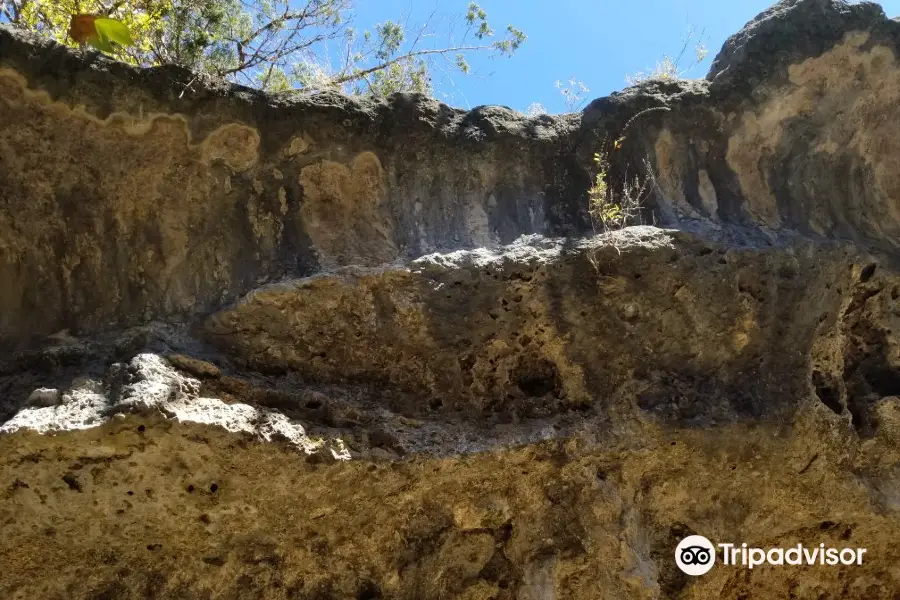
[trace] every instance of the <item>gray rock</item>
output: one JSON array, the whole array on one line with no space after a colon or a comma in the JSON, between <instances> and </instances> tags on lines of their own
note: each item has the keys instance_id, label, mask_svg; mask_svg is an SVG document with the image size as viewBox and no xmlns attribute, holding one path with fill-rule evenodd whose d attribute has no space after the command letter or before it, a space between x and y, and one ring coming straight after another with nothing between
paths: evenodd
<instances>
[{"instance_id":1,"label":"gray rock","mask_svg":"<svg viewBox=\"0 0 900 600\"><path fill-rule=\"evenodd\" d=\"M180 68L137 69L0 25L0 513L3 598L392 598L405 599L786 598L897 599L900 480L900 180L898 28L876 5L798 0L776 4L724 44L706 81L649 81L595 101L577 115L526 117L501 106L458 110L418 95L400 94L378 101L331 94L272 95L202 79ZM701 579L688 579L671 560L678 541L690 534L766 547L866 547L864 564L843 567L741 569L719 565ZM643 226L598 235L587 213L595 151L610 156L609 186L645 185Z\"/></svg>"},{"instance_id":2,"label":"gray rock","mask_svg":"<svg viewBox=\"0 0 900 600\"><path fill-rule=\"evenodd\" d=\"M873 2L847 2L843 0L781 0L758 15L739 32L729 38L713 61L707 79L717 86L734 85L744 89L751 89L767 79L774 79L789 65L824 53L840 42L847 33L853 31L883 31L895 38L900 30L889 21L880 5Z\"/></svg>"},{"instance_id":3,"label":"gray rock","mask_svg":"<svg viewBox=\"0 0 900 600\"><path fill-rule=\"evenodd\" d=\"M34 390L28 397L26 405L38 407L46 407L55 406L61 403L61 395L59 390L50 388L41 388Z\"/></svg>"}]
</instances>

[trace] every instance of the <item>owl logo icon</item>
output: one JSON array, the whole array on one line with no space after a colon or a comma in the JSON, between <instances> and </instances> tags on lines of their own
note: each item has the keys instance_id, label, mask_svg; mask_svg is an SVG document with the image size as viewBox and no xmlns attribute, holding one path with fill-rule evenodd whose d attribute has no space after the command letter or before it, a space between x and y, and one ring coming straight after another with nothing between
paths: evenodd
<instances>
[{"instance_id":1,"label":"owl logo icon","mask_svg":"<svg viewBox=\"0 0 900 600\"><path fill-rule=\"evenodd\" d=\"M698 535L692 535L683 539L676 548L675 553L675 558L677 566L685 573L692 576L697 576L705 574L714 567L715 559L715 549L712 543L705 537Z\"/></svg>"}]
</instances>

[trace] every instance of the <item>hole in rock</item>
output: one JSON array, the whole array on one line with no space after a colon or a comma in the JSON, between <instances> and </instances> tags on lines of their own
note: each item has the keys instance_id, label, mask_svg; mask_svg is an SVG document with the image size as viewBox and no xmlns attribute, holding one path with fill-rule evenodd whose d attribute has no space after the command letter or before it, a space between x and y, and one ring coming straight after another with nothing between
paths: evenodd
<instances>
[{"instance_id":1,"label":"hole in rock","mask_svg":"<svg viewBox=\"0 0 900 600\"><path fill-rule=\"evenodd\" d=\"M878 418L873 406L885 397L900 395L900 370L895 363L891 349L893 345L889 339L886 330L876 327L871 324L859 322L853 326L854 337L851 345L846 349L845 364L843 376L847 392L847 408L852 416L852 424L862 438L872 437L879 427Z\"/></svg>"},{"instance_id":2,"label":"hole in rock","mask_svg":"<svg viewBox=\"0 0 900 600\"><path fill-rule=\"evenodd\" d=\"M839 391L834 387L820 371L814 371L812 375L812 381L815 388L815 392L821 402L836 414L840 415L843 411L843 407Z\"/></svg>"},{"instance_id":3,"label":"hole in rock","mask_svg":"<svg viewBox=\"0 0 900 600\"><path fill-rule=\"evenodd\" d=\"M218 491L219 487L216 483L212 483L209 488L211 493L215 493Z\"/></svg>"},{"instance_id":4,"label":"hole in rock","mask_svg":"<svg viewBox=\"0 0 900 600\"><path fill-rule=\"evenodd\" d=\"M379 587L373 581L366 581L360 588L356 596L357 600L376 600L382 598L382 594Z\"/></svg>"},{"instance_id":5,"label":"hole in rock","mask_svg":"<svg viewBox=\"0 0 900 600\"><path fill-rule=\"evenodd\" d=\"M861 272L858 280L862 283L868 282L874 274L876 270L877 265L873 263L863 268Z\"/></svg>"},{"instance_id":6,"label":"hole in rock","mask_svg":"<svg viewBox=\"0 0 900 600\"><path fill-rule=\"evenodd\" d=\"M866 371L864 376L872 393L867 394L857 393L851 395L848 399L847 407L852 416L852 423L861 437L872 437L878 428L879 424L872 404L880 398L900 395L900 372L885 366L881 368L875 368Z\"/></svg>"},{"instance_id":7,"label":"hole in rock","mask_svg":"<svg viewBox=\"0 0 900 600\"><path fill-rule=\"evenodd\" d=\"M847 408L851 415L851 423L861 438L869 438L873 437L878 427L878 421L872 413L867 398L863 397L852 397L848 399L848 404Z\"/></svg>"},{"instance_id":8,"label":"hole in rock","mask_svg":"<svg viewBox=\"0 0 900 600\"><path fill-rule=\"evenodd\" d=\"M465 355L457 359L463 384L466 388L470 387L474 381L473 369L477 359L472 355Z\"/></svg>"},{"instance_id":9,"label":"hole in rock","mask_svg":"<svg viewBox=\"0 0 900 600\"><path fill-rule=\"evenodd\" d=\"M778 268L778 277L783 279L790 280L796 278L799 274L795 267L791 265L783 265Z\"/></svg>"},{"instance_id":10,"label":"hole in rock","mask_svg":"<svg viewBox=\"0 0 900 600\"><path fill-rule=\"evenodd\" d=\"M512 534L513 526L511 522L507 521L498 528L495 532L495 541L500 542L506 542L511 538Z\"/></svg>"},{"instance_id":11,"label":"hole in rock","mask_svg":"<svg viewBox=\"0 0 900 600\"><path fill-rule=\"evenodd\" d=\"M75 475L71 473L66 473L62 478L63 480L71 490L82 492L82 487Z\"/></svg>"},{"instance_id":12,"label":"hole in rock","mask_svg":"<svg viewBox=\"0 0 900 600\"><path fill-rule=\"evenodd\" d=\"M872 389L883 397L900 395L900 372L886 364L882 364L866 370L865 377Z\"/></svg>"},{"instance_id":13,"label":"hole in rock","mask_svg":"<svg viewBox=\"0 0 900 600\"><path fill-rule=\"evenodd\" d=\"M528 397L540 397L556 391L558 386L558 374L556 366L547 359L522 359L513 374L513 379L520 391Z\"/></svg>"},{"instance_id":14,"label":"hole in rock","mask_svg":"<svg viewBox=\"0 0 900 600\"><path fill-rule=\"evenodd\" d=\"M481 579L490 582L495 582L498 588L502 589L506 589L510 586L510 581L514 576L514 570L513 566L505 554L502 548L498 548L490 559L484 566L478 576ZM498 598L505 598L508 596L502 595ZM497 596L491 596L496 598Z\"/></svg>"}]
</instances>

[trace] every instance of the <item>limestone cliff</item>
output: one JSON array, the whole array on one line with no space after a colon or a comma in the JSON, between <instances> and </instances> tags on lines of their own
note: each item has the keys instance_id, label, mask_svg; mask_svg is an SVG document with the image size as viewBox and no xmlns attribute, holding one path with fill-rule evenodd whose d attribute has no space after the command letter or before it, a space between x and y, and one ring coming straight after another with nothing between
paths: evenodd
<instances>
[{"instance_id":1,"label":"limestone cliff","mask_svg":"<svg viewBox=\"0 0 900 600\"><path fill-rule=\"evenodd\" d=\"M139 70L0 26L0 599L522 599L897 598L900 590L900 319L900 63L900 26L874 5L822 0L785 0L760 15L725 44L705 81L649 82L596 101L576 115L526 117L500 106L463 111L409 94L374 102L327 94L287 98L195 79L179 69ZM689 534L756 546L829 545L867 548L864 565L741 568L722 565L695 579L675 567L674 546ZM655 183L642 226L596 236L586 212L592 153L624 135L610 174L651 173Z\"/></svg>"}]
</instances>

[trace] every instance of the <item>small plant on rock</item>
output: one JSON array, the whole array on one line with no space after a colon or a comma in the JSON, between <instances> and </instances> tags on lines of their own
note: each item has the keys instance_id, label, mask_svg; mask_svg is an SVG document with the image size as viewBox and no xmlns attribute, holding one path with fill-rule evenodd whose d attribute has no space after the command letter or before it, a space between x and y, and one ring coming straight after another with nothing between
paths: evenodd
<instances>
[{"instance_id":1,"label":"small plant on rock","mask_svg":"<svg viewBox=\"0 0 900 600\"><path fill-rule=\"evenodd\" d=\"M548 114L547 110L541 103L537 102L532 102L525 110L525 115L529 117L535 117Z\"/></svg>"},{"instance_id":2,"label":"small plant on rock","mask_svg":"<svg viewBox=\"0 0 900 600\"><path fill-rule=\"evenodd\" d=\"M642 208L655 183L651 162L645 158L643 174L632 174L626 169L620 180L614 181L611 175L610 154L621 149L626 140L627 133L636 119L650 112L669 111L669 107L654 107L639 112L630 119L622 130L622 134L610 144L607 137L601 146L601 150L593 154L594 170L591 186L588 191L588 212L595 232L599 230L606 232L622 229L628 226L642 224Z\"/></svg>"},{"instance_id":3,"label":"small plant on rock","mask_svg":"<svg viewBox=\"0 0 900 600\"><path fill-rule=\"evenodd\" d=\"M563 98L568 112L575 112L582 108L587 98L586 94L590 91L584 83L572 76L566 83L560 81L556 81L555 86L559 91Z\"/></svg>"},{"instance_id":4,"label":"small plant on rock","mask_svg":"<svg viewBox=\"0 0 900 600\"><path fill-rule=\"evenodd\" d=\"M641 223L641 210L651 188L651 176L642 177L638 176L630 177L626 174L619 186L609 186L609 152L603 151L594 154L595 172L593 183L588 191L589 201L589 212L595 232L600 228L604 233ZM620 142L616 142L612 147L618 150Z\"/></svg>"},{"instance_id":5,"label":"small plant on rock","mask_svg":"<svg viewBox=\"0 0 900 600\"><path fill-rule=\"evenodd\" d=\"M655 67L648 71L643 71L630 75L626 75L626 82L630 85L636 85L646 81L654 80L663 81L676 81L685 78L689 73L702 64L709 54L708 47L701 41L694 42L695 38L702 40L704 33L703 29L698 33L695 27L690 27L686 35L683 39L683 44L678 54L674 56L665 55L662 61L658 61ZM692 43L694 44L693 53L693 61L684 68L683 63L684 59Z\"/></svg>"}]
</instances>

